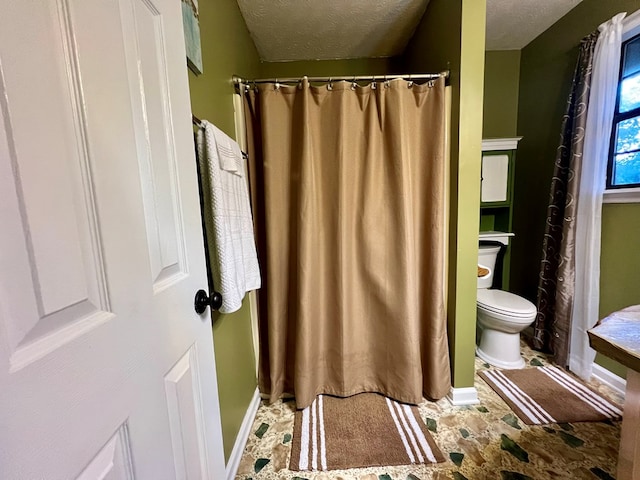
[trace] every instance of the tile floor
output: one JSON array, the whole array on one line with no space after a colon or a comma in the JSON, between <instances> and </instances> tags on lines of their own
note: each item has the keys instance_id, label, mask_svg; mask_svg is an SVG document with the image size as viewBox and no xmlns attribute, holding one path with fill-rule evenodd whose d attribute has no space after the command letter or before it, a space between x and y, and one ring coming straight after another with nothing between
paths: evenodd
<instances>
[{"instance_id":1,"label":"tile floor","mask_svg":"<svg viewBox=\"0 0 640 480\"><path fill-rule=\"evenodd\" d=\"M478 480L613 479L615 474L621 422L579 423L531 427L522 423L496 393L476 375L475 383L481 403L474 406L454 407L445 399L435 402L423 402L419 407L422 416L438 445L448 460L442 464L366 468L324 472L296 472L288 470L295 406L293 401L278 401L272 405L262 404L259 409L237 473L236 480L272 480L276 479L309 480L341 479L348 480L405 480L428 479ZM549 363L543 355L523 345L523 356L530 367ZM594 382L592 386L609 398L622 404L622 398L607 387ZM476 371L492 368L476 357Z\"/></svg>"}]
</instances>

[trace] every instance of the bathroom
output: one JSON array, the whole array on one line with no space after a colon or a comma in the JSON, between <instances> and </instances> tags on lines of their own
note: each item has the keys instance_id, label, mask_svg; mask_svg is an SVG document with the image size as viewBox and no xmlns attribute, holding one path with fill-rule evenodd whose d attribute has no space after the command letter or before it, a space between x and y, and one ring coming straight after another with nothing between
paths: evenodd
<instances>
[{"instance_id":1,"label":"bathroom","mask_svg":"<svg viewBox=\"0 0 640 480\"><path fill-rule=\"evenodd\" d=\"M639 0L521 0L438 0L319 2L252 0L44 0L20 2L0 0L0 180L2 195L0 250L0 458L3 478L285 478L440 479L617 478L636 442L627 437L634 423L619 421L625 389L640 388L640 369L602 344L599 334L624 307L640 303L635 286L640 280L638 188L607 189L602 207L602 232L587 238L602 243L601 256L576 261L576 279L595 289L588 302L574 302L579 329L604 319L588 336L604 355L581 357L586 388L529 343L586 345L587 333L547 329L538 299L550 243L549 201L562 183L553 177L568 170L555 158L562 126L573 78L591 71L574 65L595 48L599 24L605 35L627 35L627 40L596 43L622 47L615 64L640 45ZM219 249L221 242L203 241L203 228L220 219L211 213L207 185L221 169L242 204L243 247L254 244L266 219L276 236L285 231L287 214L312 234L284 237L303 241L306 257L277 241L258 243L259 254L269 246L284 262L262 262L263 288L235 298L233 313L215 312L211 273L218 265L205 261L206 249ZM317 156L264 152L293 142L256 142L256 98L264 94L280 102L310 94L322 99L347 99L355 109L342 123L323 121ZM311 357L310 369L270 376L272 343L284 338L263 327L273 318L285 318L285 365L287 355ZM261 184L253 188L254 225L245 181L263 181L243 169L279 170L272 185L294 187L303 202L260 201ZM266 401L265 377L283 384L294 378L312 379L301 408L286 395ZM278 289L268 276L288 262L304 274ZM640 115L639 105L623 112L620 101L610 109L615 127ZM291 56L297 42L284 35L301 27L310 38L305 55ZM272 134L309 128L312 122L277 119ZM275 293L284 297L285 314L274 316L262 300ZM411 385L411 397L378 387L389 379ZM315 161L360 156L347 153L347 144L366 151L366 161ZM613 141L609 158L626 166L628 152ZM324 329L321 335L299 335L302 308L309 327ZM608 84L618 86L637 74L634 65ZM305 187L297 172L314 181L319 166L323 183ZM308 21L333 3L331 20ZM332 214L336 204L346 206L350 218ZM584 171L580 180L595 183L599 175ZM211 169L216 155L232 161ZM293 159L304 168L289 168L281 159ZM328 377L341 388L320 385ZM324 235L339 244L315 242ZM571 225L572 215L554 216ZM327 103L302 101L313 109ZM250 289L258 289L255 267ZM339 196L323 188L338 186ZM514 313L523 313L514 329ZM341 135L355 125L355 135Z\"/></svg>"},{"instance_id":2,"label":"bathroom","mask_svg":"<svg viewBox=\"0 0 640 480\"><path fill-rule=\"evenodd\" d=\"M483 52L474 51L465 57L460 53L470 51L485 26L476 16L464 23L459 17L459 9L431 0L432 24L420 26L405 55L403 72L434 72L447 61L451 62L451 71L456 71L456 62L468 61L460 79L458 135L477 139L477 144L461 143L452 157L452 173L458 184L452 183L451 194L457 196L458 212L452 212L451 225L458 230L459 243L450 250L449 308L456 313L449 318L449 328L456 332L450 340L453 369L453 386L462 389L473 386L475 344L475 308L476 278L468 268L476 264L479 202L479 163L462 161L478 155L481 138L523 138L517 149L512 225L515 235L511 240L509 290L535 302L541 245L558 134L575 57L565 53L576 49L580 38L618 11L636 11L636 2L616 2L603 11L587 0L575 11L550 28L536 41L519 50L489 50L482 65ZM367 59L278 63L261 62L235 3L229 0L218 5L214 13L204 1L201 6L201 22L204 62L216 66L198 77L190 74L193 112L200 117L208 119L233 136L235 129L228 80L233 73L248 78L262 78L300 76L381 74L396 71L398 59L372 58ZM249 297L240 312L218 318L214 325L214 333L226 454L230 456L235 438L256 389L254 342L257 338L252 330L251 307ZM632 247L640 238L638 205L605 204L603 215L601 316L638 301L624 286L640 282L640 259ZM625 369L605 357L598 356L597 362L621 376ZM481 135L477 112L483 110ZM567 35L560 34L569 24L573 30ZM484 98L478 97L484 83Z\"/></svg>"}]
</instances>

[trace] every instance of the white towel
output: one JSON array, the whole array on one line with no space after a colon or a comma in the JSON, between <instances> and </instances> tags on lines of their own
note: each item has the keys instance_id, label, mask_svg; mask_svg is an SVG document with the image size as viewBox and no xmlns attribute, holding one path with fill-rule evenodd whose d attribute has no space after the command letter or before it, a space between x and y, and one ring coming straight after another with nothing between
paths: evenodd
<instances>
[{"instance_id":1,"label":"white towel","mask_svg":"<svg viewBox=\"0 0 640 480\"><path fill-rule=\"evenodd\" d=\"M197 133L197 144L203 184L205 225L209 247L209 255L215 289L222 294L223 300L220 312L225 313L237 311L241 306L243 298L248 291L260 288L261 280L255 245L252 216L244 170L244 163L239 145L209 122L202 121L203 127ZM222 165L221 151L225 159L225 165Z\"/></svg>"},{"instance_id":2,"label":"white towel","mask_svg":"<svg viewBox=\"0 0 640 480\"><path fill-rule=\"evenodd\" d=\"M239 145L218 128L213 125L214 134L218 156L220 161L220 168L227 171L243 176L243 168L244 163Z\"/></svg>"}]
</instances>

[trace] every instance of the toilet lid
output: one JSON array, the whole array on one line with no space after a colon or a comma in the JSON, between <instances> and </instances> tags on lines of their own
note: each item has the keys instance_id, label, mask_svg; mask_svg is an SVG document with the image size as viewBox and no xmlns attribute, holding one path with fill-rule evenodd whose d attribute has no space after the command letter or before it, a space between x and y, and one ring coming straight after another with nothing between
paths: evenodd
<instances>
[{"instance_id":1,"label":"toilet lid","mask_svg":"<svg viewBox=\"0 0 640 480\"><path fill-rule=\"evenodd\" d=\"M536 312L536 307L529 301L517 295L505 291L494 289L479 289L477 292L477 302L478 306L487 310L514 316L523 317L534 315Z\"/></svg>"}]
</instances>

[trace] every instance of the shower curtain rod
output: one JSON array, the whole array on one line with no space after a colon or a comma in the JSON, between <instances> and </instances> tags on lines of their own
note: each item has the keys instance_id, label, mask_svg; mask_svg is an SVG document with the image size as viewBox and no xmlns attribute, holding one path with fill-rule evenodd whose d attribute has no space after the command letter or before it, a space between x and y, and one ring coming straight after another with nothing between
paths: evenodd
<instances>
[{"instance_id":1,"label":"shower curtain rod","mask_svg":"<svg viewBox=\"0 0 640 480\"><path fill-rule=\"evenodd\" d=\"M439 73L423 74L407 74L385 75L368 75L346 76L334 76L312 77L305 76L299 77L274 78L250 80L242 78L238 76L233 75L233 82L236 87L243 84L274 83L297 83L306 78L310 82L328 83L336 81L384 81L396 79L405 79L410 81L423 80L432 80L442 77L449 79L449 71L447 70Z\"/></svg>"}]
</instances>

